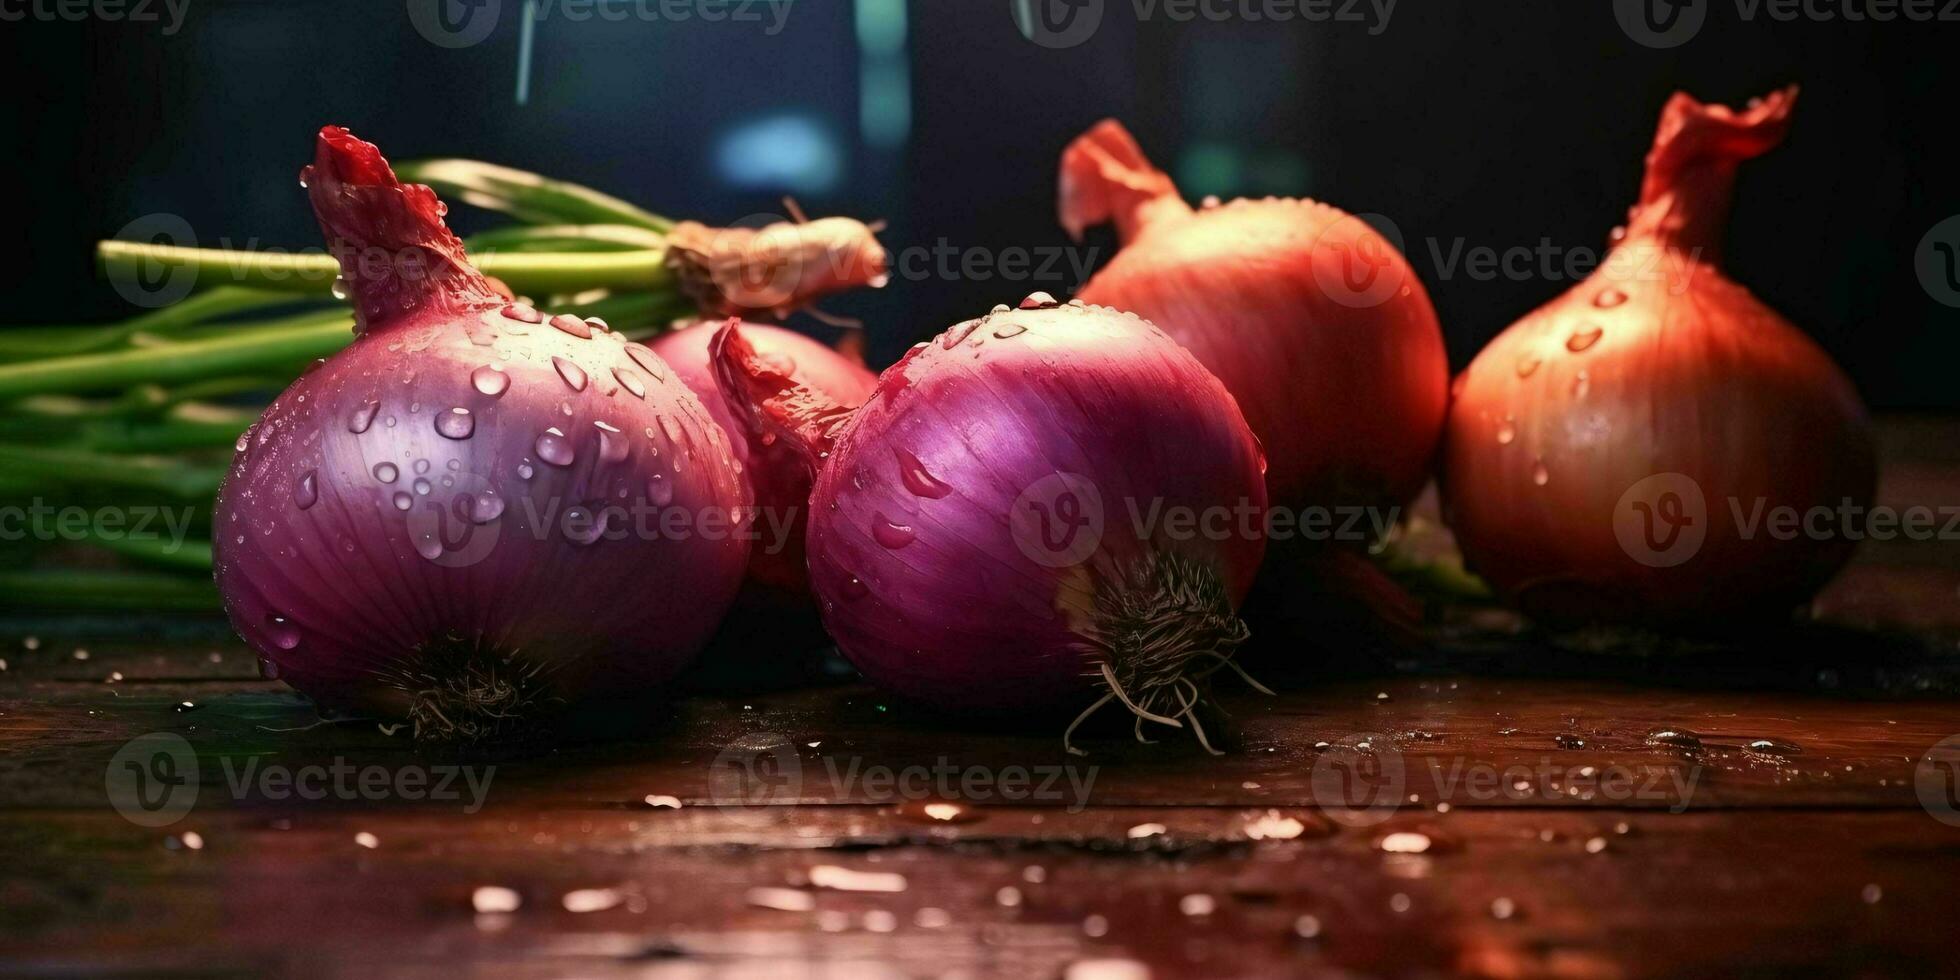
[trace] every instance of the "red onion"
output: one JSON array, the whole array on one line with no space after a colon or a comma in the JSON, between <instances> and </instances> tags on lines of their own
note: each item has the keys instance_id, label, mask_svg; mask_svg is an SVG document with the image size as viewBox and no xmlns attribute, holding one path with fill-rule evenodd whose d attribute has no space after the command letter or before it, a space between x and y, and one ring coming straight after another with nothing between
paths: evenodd
<instances>
[{"instance_id":1,"label":"red onion","mask_svg":"<svg viewBox=\"0 0 1960 980\"><path fill-rule=\"evenodd\" d=\"M1038 293L1015 310L1002 306L922 344L882 375L876 393L855 413L780 372L732 327L718 333L715 353L723 391L762 428L803 448L819 463L808 540L811 583L838 647L868 679L904 697L956 714L1078 711L1077 721L1119 697L1142 718L1205 733L1196 713L1206 676L1223 667L1247 633L1234 612L1262 559L1265 498L1261 452L1228 392L1186 350L1132 313L1054 301ZM1196 533L1173 531L1173 522L1209 514L1226 516Z\"/></svg>"},{"instance_id":2,"label":"red onion","mask_svg":"<svg viewBox=\"0 0 1960 980\"><path fill-rule=\"evenodd\" d=\"M1087 226L1114 220L1123 249L1077 294L1084 300L1134 312L1156 324L1196 355L1232 392L1272 461L1267 481L1276 506L1398 505L1413 497L1427 479L1447 405L1448 366L1438 320L1424 288L1396 247L1360 219L1325 204L1303 200L1241 200L1193 211L1118 122L1106 119L1066 148L1058 190L1061 222L1078 240Z\"/></svg>"},{"instance_id":3,"label":"red onion","mask_svg":"<svg viewBox=\"0 0 1960 980\"><path fill-rule=\"evenodd\" d=\"M1850 382L1817 346L1774 311L1722 274L1717 264L1737 166L1781 142L1797 92L1791 87L1736 112L1677 94L1664 109L1637 207L1612 252L1591 278L1509 327L1488 345L1460 378L1448 429L1444 479L1450 521L1475 571L1528 612L1550 621L1613 620L1652 624L1707 623L1757 613L1784 613L1811 595L1848 557L1853 545L1845 533L1782 539L1758 525L1747 531L1751 514L1866 503L1875 487L1874 447L1866 415Z\"/></svg>"},{"instance_id":4,"label":"red onion","mask_svg":"<svg viewBox=\"0 0 1960 980\"><path fill-rule=\"evenodd\" d=\"M320 133L316 161L301 174L356 311L356 340L285 390L244 437L216 504L216 579L235 629L263 656L269 672L330 707L410 718L419 735L464 738L491 734L583 697L634 693L674 675L698 651L739 587L749 542L726 526L749 502L721 429L657 356L590 321L507 303L468 261L428 186L400 184L375 147L331 126Z\"/></svg>"},{"instance_id":5,"label":"red onion","mask_svg":"<svg viewBox=\"0 0 1960 980\"><path fill-rule=\"evenodd\" d=\"M732 413L718 390L708 347L719 325L704 323L662 335L649 345L673 370L675 376L702 399L712 417L723 428L753 490L758 538L749 558L749 592L765 609L772 601L808 600L808 577L805 568L804 536L812 478L806 459L789 446L752 437L745 421ZM744 323L741 334L774 369L818 390L844 407L855 408L869 397L878 380L866 367L803 335L774 326Z\"/></svg>"}]
</instances>

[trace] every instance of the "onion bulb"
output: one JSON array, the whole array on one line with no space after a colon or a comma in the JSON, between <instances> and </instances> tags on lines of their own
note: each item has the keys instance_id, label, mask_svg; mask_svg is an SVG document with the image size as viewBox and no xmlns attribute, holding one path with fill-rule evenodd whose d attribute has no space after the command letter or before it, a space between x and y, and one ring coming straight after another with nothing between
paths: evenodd
<instances>
[{"instance_id":1,"label":"onion bulb","mask_svg":"<svg viewBox=\"0 0 1960 980\"><path fill-rule=\"evenodd\" d=\"M1077 240L1088 226L1114 220L1122 249L1077 294L1084 301L1136 312L1189 349L1231 391L1270 458L1268 485L1276 507L1394 506L1408 501L1428 479L1447 406L1448 365L1437 316L1420 281L1394 244L1359 218L1323 203L1306 200L1239 200L1194 211L1118 122L1107 119L1069 145L1062 158L1059 185L1059 219Z\"/></svg>"},{"instance_id":2,"label":"onion bulb","mask_svg":"<svg viewBox=\"0 0 1960 980\"><path fill-rule=\"evenodd\" d=\"M320 132L316 161L301 175L357 316L354 342L292 383L242 438L216 504L215 576L232 623L275 675L328 707L409 719L420 737L469 738L493 735L583 698L637 693L678 673L704 643L741 583L749 541L728 528L746 516L747 492L720 426L658 356L591 321L508 302L471 264L441 218L446 209L427 186L401 184L377 149L336 126Z\"/></svg>"},{"instance_id":3,"label":"onion bulb","mask_svg":"<svg viewBox=\"0 0 1960 980\"><path fill-rule=\"evenodd\" d=\"M1265 497L1260 450L1228 391L1184 349L1136 315L1033 295L1025 302L952 327L887 370L869 401L853 412L775 368L732 326L717 335L715 355L723 392L760 429L802 448L817 467L808 538L810 579L826 625L844 655L874 684L938 710L963 715L1088 714L1119 700L1144 721L1188 728L1210 748L1198 713L1208 675L1226 667L1247 632L1235 613L1262 558Z\"/></svg>"},{"instance_id":4,"label":"onion bulb","mask_svg":"<svg viewBox=\"0 0 1960 980\"><path fill-rule=\"evenodd\" d=\"M757 541L750 558L747 596L758 600L755 609L784 604L810 605L803 545L812 477L806 460L790 446L751 435L745 418L734 415L719 391L708 347L720 324L702 323L661 335L648 344L673 370L675 376L702 399L712 417L726 432L733 452L751 486L755 509ZM862 405L876 385L876 377L862 365L794 331L764 324L742 323L741 333L773 369L812 387L846 408Z\"/></svg>"},{"instance_id":5,"label":"onion bulb","mask_svg":"<svg viewBox=\"0 0 1960 980\"><path fill-rule=\"evenodd\" d=\"M1552 622L1611 621L1649 625L1703 624L1739 616L1784 613L1808 597L1847 560L1853 545L1846 533L1773 534L1762 518L1788 508L1799 514L1867 503L1874 487L1874 446L1866 414L1850 382L1811 340L1718 268L1737 167L1783 140L1797 92L1791 87L1736 111L1676 93L1662 114L1639 199L1618 242L1591 277L1508 328L1486 347L1458 380L1446 438L1444 480L1449 520L1474 570L1530 614Z\"/></svg>"}]
</instances>

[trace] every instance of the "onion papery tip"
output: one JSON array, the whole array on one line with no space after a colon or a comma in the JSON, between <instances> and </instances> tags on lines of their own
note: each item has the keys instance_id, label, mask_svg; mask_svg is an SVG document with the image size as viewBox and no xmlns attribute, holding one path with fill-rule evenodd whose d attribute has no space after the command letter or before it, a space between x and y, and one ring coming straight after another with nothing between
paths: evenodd
<instances>
[{"instance_id":1,"label":"onion papery tip","mask_svg":"<svg viewBox=\"0 0 1960 980\"><path fill-rule=\"evenodd\" d=\"M1088 227L1114 221L1120 241L1127 244L1150 222L1162 216L1190 215L1192 209L1182 200L1171 178L1152 164L1128 130L1116 119L1104 119L1070 144L1063 153L1058 184L1058 218L1073 240L1080 241Z\"/></svg>"},{"instance_id":2,"label":"onion papery tip","mask_svg":"<svg viewBox=\"0 0 1960 980\"><path fill-rule=\"evenodd\" d=\"M430 305L461 311L505 303L508 286L500 291L469 262L460 239L445 226L446 207L428 185L402 184L376 146L360 139L343 127L327 125L318 134L315 162L302 170L301 178L330 251L341 267L335 295L346 296L355 311L357 334Z\"/></svg>"},{"instance_id":3,"label":"onion papery tip","mask_svg":"<svg viewBox=\"0 0 1960 980\"><path fill-rule=\"evenodd\" d=\"M1628 216L1628 240L1652 238L1678 248L1700 250L1710 262L1717 259L1727 221L1737 166L1778 146L1787 135L1799 88L1792 85L1755 100L1741 110L1699 101L1685 92L1676 92L1664 107L1645 166L1639 201Z\"/></svg>"},{"instance_id":4,"label":"onion papery tip","mask_svg":"<svg viewBox=\"0 0 1960 980\"><path fill-rule=\"evenodd\" d=\"M402 694L409 705L406 714L417 742L465 744L494 740L529 730L561 702L545 693L544 661L518 661L514 651L507 653L488 646L482 639L450 634L416 648L415 653L386 677L386 682Z\"/></svg>"},{"instance_id":5,"label":"onion papery tip","mask_svg":"<svg viewBox=\"0 0 1960 980\"><path fill-rule=\"evenodd\" d=\"M830 454L842 427L854 411L825 392L799 379L794 373L760 354L741 332L739 318L730 318L718 331L710 343L710 356L720 390L732 413L746 421L751 433L769 441L779 439L798 452L813 470Z\"/></svg>"},{"instance_id":6,"label":"onion papery tip","mask_svg":"<svg viewBox=\"0 0 1960 980\"><path fill-rule=\"evenodd\" d=\"M1087 755L1071 743L1075 728L1114 700L1135 714L1134 733L1138 741L1148 743L1141 726L1147 721L1176 728L1189 727L1203 749L1214 756L1224 754L1212 745L1196 711L1206 703L1211 675L1228 667L1258 691L1272 694L1231 659L1237 649L1251 633L1234 611L1225 588L1213 568L1176 554L1158 553L1133 565L1122 586L1100 590L1095 604L1094 624L1082 640L1099 667L1093 675L1107 692L1074 719L1063 735L1065 749L1072 755Z\"/></svg>"}]
</instances>

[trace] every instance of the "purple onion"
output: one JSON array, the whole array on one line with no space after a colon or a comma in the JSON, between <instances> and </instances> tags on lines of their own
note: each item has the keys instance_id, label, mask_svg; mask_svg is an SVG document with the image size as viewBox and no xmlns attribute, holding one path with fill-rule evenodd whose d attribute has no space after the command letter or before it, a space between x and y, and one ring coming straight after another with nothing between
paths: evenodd
<instances>
[{"instance_id":1,"label":"purple onion","mask_svg":"<svg viewBox=\"0 0 1960 980\"><path fill-rule=\"evenodd\" d=\"M1262 453L1229 392L1184 349L1135 315L1033 296L1015 311L1003 306L920 345L884 374L872 399L852 413L758 359L737 328L726 328L716 340L723 392L761 427L806 448L820 466L811 500L809 571L825 624L841 650L868 679L903 697L957 714L1070 712L1081 719L1119 698L1143 719L1204 731L1196 713L1208 675L1224 667L1247 632L1235 614L1263 555L1264 465ZM1219 508L1241 518L1227 533L1177 540L1148 515L1199 514Z\"/></svg>"},{"instance_id":2,"label":"purple onion","mask_svg":"<svg viewBox=\"0 0 1960 980\"><path fill-rule=\"evenodd\" d=\"M329 707L410 719L419 736L467 738L493 734L594 694L628 695L665 681L684 667L704 643L740 585L749 541L727 527L747 514L748 494L721 428L658 356L597 323L508 303L470 263L429 187L400 184L375 147L333 126L320 133L316 162L301 174L357 315L352 345L295 381L242 437L216 507L216 579L233 624L275 675Z\"/></svg>"}]
</instances>

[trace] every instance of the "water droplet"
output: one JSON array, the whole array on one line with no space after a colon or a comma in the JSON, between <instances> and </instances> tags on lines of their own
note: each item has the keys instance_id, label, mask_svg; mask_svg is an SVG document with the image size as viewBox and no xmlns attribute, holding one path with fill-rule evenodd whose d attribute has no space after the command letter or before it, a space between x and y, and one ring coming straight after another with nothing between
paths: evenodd
<instances>
[{"instance_id":1,"label":"water droplet","mask_svg":"<svg viewBox=\"0 0 1960 980\"><path fill-rule=\"evenodd\" d=\"M630 369L622 366L613 368L612 373L621 386L634 396L643 399L646 395L645 385L640 381L636 373Z\"/></svg>"},{"instance_id":2,"label":"water droplet","mask_svg":"<svg viewBox=\"0 0 1960 980\"><path fill-rule=\"evenodd\" d=\"M392 502L396 509L400 511L408 511L412 506L412 498L408 493L397 491L392 498Z\"/></svg>"},{"instance_id":3,"label":"water droplet","mask_svg":"<svg viewBox=\"0 0 1960 980\"><path fill-rule=\"evenodd\" d=\"M649 501L656 506L665 506L672 501L674 494L673 485L661 474L655 474L649 478L647 485L647 493Z\"/></svg>"},{"instance_id":4,"label":"water droplet","mask_svg":"<svg viewBox=\"0 0 1960 980\"><path fill-rule=\"evenodd\" d=\"M520 479L528 481L534 477L535 473L534 467L528 462L521 462L516 469L517 474Z\"/></svg>"},{"instance_id":5,"label":"water droplet","mask_svg":"<svg viewBox=\"0 0 1960 980\"><path fill-rule=\"evenodd\" d=\"M985 815L976 808L948 800L936 799L919 799L907 801L899 806L898 812L901 817L914 822L931 825L972 823L984 819Z\"/></svg>"},{"instance_id":6,"label":"water droplet","mask_svg":"<svg viewBox=\"0 0 1960 980\"><path fill-rule=\"evenodd\" d=\"M355 434L365 433L370 427L378 411L379 405L378 401L371 400L356 409L349 420L348 427L349 431Z\"/></svg>"},{"instance_id":7,"label":"water droplet","mask_svg":"<svg viewBox=\"0 0 1960 980\"><path fill-rule=\"evenodd\" d=\"M575 505L566 509L562 525L565 536L576 544L589 545L599 540L606 532L606 517L603 512L596 514L589 508L582 505Z\"/></svg>"},{"instance_id":8,"label":"water droplet","mask_svg":"<svg viewBox=\"0 0 1960 980\"><path fill-rule=\"evenodd\" d=\"M1589 393L1590 387L1589 371L1581 370L1575 375L1572 387L1572 392L1575 397L1583 398Z\"/></svg>"},{"instance_id":9,"label":"water droplet","mask_svg":"<svg viewBox=\"0 0 1960 980\"><path fill-rule=\"evenodd\" d=\"M1664 728L1651 731L1645 740L1651 745L1666 746L1689 752L1699 752L1703 747L1703 742L1698 733L1685 729Z\"/></svg>"},{"instance_id":10,"label":"water droplet","mask_svg":"<svg viewBox=\"0 0 1960 980\"><path fill-rule=\"evenodd\" d=\"M593 422L594 427L600 431L600 457L602 461L610 463L623 462L630 455L630 442L619 429L602 420Z\"/></svg>"},{"instance_id":11,"label":"water droplet","mask_svg":"<svg viewBox=\"0 0 1960 980\"><path fill-rule=\"evenodd\" d=\"M610 330L609 324L604 319L594 316L589 316L584 318L587 325L597 332L604 333Z\"/></svg>"},{"instance_id":12,"label":"water droplet","mask_svg":"<svg viewBox=\"0 0 1960 980\"><path fill-rule=\"evenodd\" d=\"M1024 298L1018 306L1022 309L1035 309L1058 306L1057 301L1048 293L1044 291L1037 291Z\"/></svg>"},{"instance_id":13,"label":"water droplet","mask_svg":"<svg viewBox=\"0 0 1960 980\"><path fill-rule=\"evenodd\" d=\"M1610 309L1624 304L1629 299L1625 292L1617 288L1609 287L1598 293L1594 299L1594 306L1603 309Z\"/></svg>"},{"instance_id":14,"label":"water droplet","mask_svg":"<svg viewBox=\"0 0 1960 980\"><path fill-rule=\"evenodd\" d=\"M276 613L269 613L265 618L266 629L274 645L283 650L291 650L298 646L301 638L299 629L284 616Z\"/></svg>"},{"instance_id":15,"label":"water droplet","mask_svg":"<svg viewBox=\"0 0 1960 980\"><path fill-rule=\"evenodd\" d=\"M421 496L426 496L431 492L432 486L428 480L418 477L412 482L412 487L416 495Z\"/></svg>"},{"instance_id":16,"label":"water droplet","mask_svg":"<svg viewBox=\"0 0 1960 980\"><path fill-rule=\"evenodd\" d=\"M1534 374L1542 362L1540 357L1534 354L1526 354L1517 361L1516 370L1518 377L1525 378Z\"/></svg>"},{"instance_id":17,"label":"water droplet","mask_svg":"<svg viewBox=\"0 0 1960 980\"><path fill-rule=\"evenodd\" d=\"M950 350L966 340L979 326L981 321L972 320L948 328L941 336L941 346L945 349ZM1000 306L996 312L1004 312L1008 309L1004 306Z\"/></svg>"},{"instance_id":18,"label":"water droplet","mask_svg":"<svg viewBox=\"0 0 1960 980\"><path fill-rule=\"evenodd\" d=\"M1576 750L1585 748L1586 743L1583 737L1568 733L1561 733L1554 736L1554 743L1560 750Z\"/></svg>"},{"instance_id":19,"label":"water droplet","mask_svg":"<svg viewBox=\"0 0 1960 980\"><path fill-rule=\"evenodd\" d=\"M554 427L548 429L536 439L535 449L540 458L545 462L555 466L569 466L575 458L575 449L571 441L560 429Z\"/></svg>"},{"instance_id":20,"label":"water droplet","mask_svg":"<svg viewBox=\"0 0 1960 980\"><path fill-rule=\"evenodd\" d=\"M657 380L663 380L666 376L665 365L661 358L647 347L638 343L630 343L625 346L625 351L635 364Z\"/></svg>"},{"instance_id":21,"label":"water droplet","mask_svg":"<svg viewBox=\"0 0 1960 980\"><path fill-rule=\"evenodd\" d=\"M543 315L534 308L525 304L510 304L503 308L502 315L509 319L524 323L536 324L543 321Z\"/></svg>"},{"instance_id":22,"label":"water droplet","mask_svg":"<svg viewBox=\"0 0 1960 980\"><path fill-rule=\"evenodd\" d=\"M431 463L427 458L417 459L413 465L413 471L417 474L425 474L429 472L431 468Z\"/></svg>"},{"instance_id":23,"label":"water droplet","mask_svg":"<svg viewBox=\"0 0 1960 980\"><path fill-rule=\"evenodd\" d=\"M485 490L479 493L465 495L465 512L469 520L475 524L486 524L497 519L505 511L505 502L494 490Z\"/></svg>"},{"instance_id":24,"label":"water droplet","mask_svg":"<svg viewBox=\"0 0 1960 980\"><path fill-rule=\"evenodd\" d=\"M383 462L375 465L372 471L374 477L380 482L386 484L391 484L395 482L399 474L397 467L392 462Z\"/></svg>"},{"instance_id":25,"label":"water droplet","mask_svg":"<svg viewBox=\"0 0 1960 980\"><path fill-rule=\"evenodd\" d=\"M1748 741L1744 747L1748 752L1760 755L1775 756L1783 757L1801 754L1802 750L1800 746L1790 742L1774 739L1765 738Z\"/></svg>"},{"instance_id":26,"label":"water droplet","mask_svg":"<svg viewBox=\"0 0 1960 980\"><path fill-rule=\"evenodd\" d=\"M1565 345L1569 351L1576 353L1585 351L1592 347L1603 336L1603 328L1597 325L1588 325L1575 330L1568 338Z\"/></svg>"},{"instance_id":27,"label":"water droplet","mask_svg":"<svg viewBox=\"0 0 1960 980\"><path fill-rule=\"evenodd\" d=\"M508 389L510 382L509 376L503 371L494 366L486 365L476 369L471 376L472 384L480 393L492 397L499 397Z\"/></svg>"},{"instance_id":28,"label":"water droplet","mask_svg":"<svg viewBox=\"0 0 1960 980\"><path fill-rule=\"evenodd\" d=\"M293 499L296 506L302 510L308 509L317 502L317 493L316 470L308 470L300 479L294 492Z\"/></svg>"},{"instance_id":29,"label":"water droplet","mask_svg":"<svg viewBox=\"0 0 1960 980\"><path fill-rule=\"evenodd\" d=\"M1516 427L1513 418L1507 416L1499 426L1496 433L1497 442L1501 445L1507 445L1513 442L1516 436Z\"/></svg>"},{"instance_id":30,"label":"water droplet","mask_svg":"<svg viewBox=\"0 0 1960 980\"><path fill-rule=\"evenodd\" d=\"M1542 459L1535 462L1532 477L1532 482L1537 486L1546 486L1549 480L1549 472Z\"/></svg>"},{"instance_id":31,"label":"water droplet","mask_svg":"<svg viewBox=\"0 0 1960 980\"><path fill-rule=\"evenodd\" d=\"M658 424L670 443L678 445L683 437L683 432L677 422L670 416L663 415L659 419Z\"/></svg>"},{"instance_id":32,"label":"water droplet","mask_svg":"<svg viewBox=\"0 0 1960 980\"><path fill-rule=\"evenodd\" d=\"M588 381L586 372L574 362L559 356L552 356L552 364L563 381L575 391L584 391Z\"/></svg>"},{"instance_id":33,"label":"water droplet","mask_svg":"<svg viewBox=\"0 0 1960 980\"><path fill-rule=\"evenodd\" d=\"M998 339L1007 339L1024 334L1028 330L1024 324L1010 323L997 328L992 335Z\"/></svg>"},{"instance_id":34,"label":"water droplet","mask_svg":"<svg viewBox=\"0 0 1960 980\"><path fill-rule=\"evenodd\" d=\"M346 279L337 275L330 288L331 295L337 300L343 301L347 300L350 294L350 287Z\"/></svg>"},{"instance_id":35,"label":"water droplet","mask_svg":"<svg viewBox=\"0 0 1960 980\"><path fill-rule=\"evenodd\" d=\"M945 498L951 491L951 487L930 474L916 456L903 449L896 449L894 453L899 465L902 482L909 491L918 496L933 499Z\"/></svg>"},{"instance_id":36,"label":"water droplet","mask_svg":"<svg viewBox=\"0 0 1960 980\"><path fill-rule=\"evenodd\" d=\"M475 422L470 410L458 407L436 415L435 427L440 435L453 440L467 439L473 434Z\"/></svg>"},{"instance_id":37,"label":"water droplet","mask_svg":"<svg viewBox=\"0 0 1960 980\"><path fill-rule=\"evenodd\" d=\"M874 539L881 545L889 549L897 550L906 547L916 539L916 533L911 526L889 520L883 514L878 514L872 529Z\"/></svg>"},{"instance_id":38,"label":"water droplet","mask_svg":"<svg viewBox=\"0 0 1960 980\"><path fill-rule=\"evenodd\" d=\"M1005 304L998 304L989 311L995 314L1008 312L1011 309Z\"/></svg>"},{"instance_id":39,"label":"water droplet","mask_svg":"<svg viewBox=\"0 0 1960 980\"><path fill-rule=\"evenodd\" d=\"M586 322L575 316L568 314L560 314L552 317L549 322L551 326L565 333L581 339L592 339L592 329Z\"/></svg>"},{"instance_id":40,"label":"water droplet","mask_svg":"<svg viewBox=\"0 0 1960 980\"><path fill-rule=\"evenodd\" d=\"M440 558L444 550L442 544L433 531L425 531L415 537L414 548L423 558L434 561Z\"/></svg>"}]
</instances>

